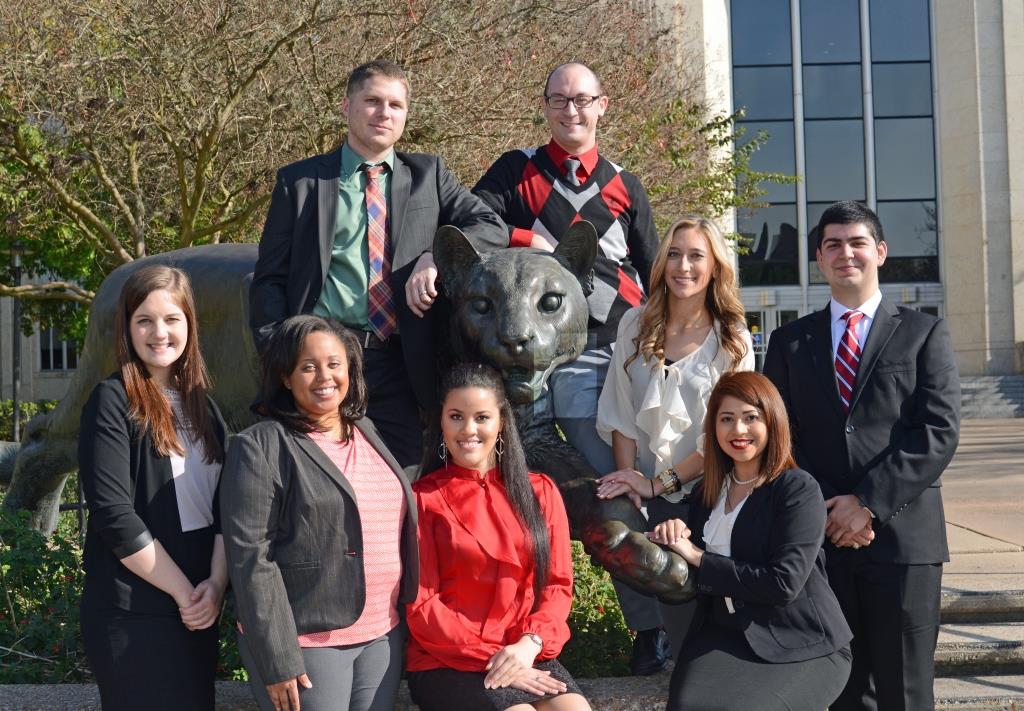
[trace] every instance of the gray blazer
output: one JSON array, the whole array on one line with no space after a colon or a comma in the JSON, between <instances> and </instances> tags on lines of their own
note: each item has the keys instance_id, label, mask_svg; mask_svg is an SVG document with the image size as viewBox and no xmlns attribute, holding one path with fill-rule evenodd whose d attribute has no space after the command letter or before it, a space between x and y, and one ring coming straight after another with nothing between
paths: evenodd
<instances>
[{"instance_id":1,"label":"gray blazer","mask_svg":"<svg viewBox=\"0 0 1024 711\"><path fill-rule=\"evenodd\" d=\"M361 521L354 492L348 480L313 441L303 434L291 432L274 420L264 420L243 431L231 440L221 479L221 517L229 571L239 619L263 680L269 684L292 678L305 671L297 635L347 627L358 619L366 602ZM368 419L354 423L392 469L402 485L406 507L400 545L403 570L399 603L414 601L418 582L418 553L416 527L416 507L408 481Z\"/></svg>"}]
</instances>

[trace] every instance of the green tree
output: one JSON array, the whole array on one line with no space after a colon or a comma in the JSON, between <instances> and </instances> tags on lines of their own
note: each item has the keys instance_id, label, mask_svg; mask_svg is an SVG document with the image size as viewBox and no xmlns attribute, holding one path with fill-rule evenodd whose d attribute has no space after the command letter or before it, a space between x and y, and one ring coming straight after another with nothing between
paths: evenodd
<instances>
[{"instance_id":1,"label":"green tree","mask_svg":"<svg viewBox=\"0 0 1024 711\"><path fill-rule=\"evenodd\" d=\"M256 239L276 167L335 145L342 134L341 106L347 70L365 59L384 55L406 66L413 82L412 114L401 148L441 153L464 183L472 183L503 149L541 143L546 134L539 108L543 80L554 65L575 58L586 59L602 76L613 103L601 131L602 150L638 174L650 190L656 213L664 223L684 210L718 214L756 199L755 183L766 176L751 173L745 151L721 150L733 141L733 117L709 115L688 92L689 82L675 65L674 38L654 28L650 18L632 5L595 0L511 0L483 3L466 0L308 0L285 4L243 0L228 3L132 2L128 0L10 0L0 12L0 250L16 238L27 248L24 264L33 284L16 289L6 266L0 267L0 293L27 301L26 319L42 319L80 337L85 313L71 304L88 304L101 279L116 266L151 253L200 244Z\"/></svg>"}]
</instances>

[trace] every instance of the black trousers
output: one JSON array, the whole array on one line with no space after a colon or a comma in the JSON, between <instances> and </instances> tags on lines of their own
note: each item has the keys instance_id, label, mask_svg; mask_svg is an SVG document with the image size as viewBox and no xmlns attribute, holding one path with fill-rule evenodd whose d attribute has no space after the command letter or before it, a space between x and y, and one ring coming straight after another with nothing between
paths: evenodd
<instances>
[{"instance_id":1,"label":"black trousers","mask_svg":"<svg viewBox=\"0 0 1024 711\"><path fill-rule=\"evenodd\" d=\"M849 681L839 698L829 707L834 711L916 711L934 708L934 657L939 626L942 564L910 565L866 561L863 551L830 549L827 567L828 578L854 635L851 645L853 660Z\"/></svg>"},{"instance_id":2,"label":"black trousers","mask_svg":"<svg viewBox=\"0 0 1024 711\"><path fill-rule=\"evenodd\" d=\"M96 608L83 600L81 611L81 627L84 650L97 682L103 711L183 711L215 711L215 676L218 653L218 631L216 623L205 630L190 632L176 615L156 615L136 613L113 608Z\"/></svg>"},{"instance_id":3,"label":"black trousers","mask_svg":"<svg viewBox=\"0 0 1024 711\"><path fill-rule=\"evenodd\" d=\"M408 376L399 338L392 338L384 348L376 349L368 348L364 350L364 371L368 392L367 416L373 421L386 445L403 468L419 464L422 456L424 429L417 400Z\"/></svg>"}]
</instances>

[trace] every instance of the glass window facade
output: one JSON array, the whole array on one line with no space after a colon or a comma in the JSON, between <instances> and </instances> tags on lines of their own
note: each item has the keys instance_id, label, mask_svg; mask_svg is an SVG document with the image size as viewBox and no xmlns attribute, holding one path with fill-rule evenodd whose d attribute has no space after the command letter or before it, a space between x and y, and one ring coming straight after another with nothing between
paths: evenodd
<instances>
[{"instance_id":1,"label":"glass window facade","mask_svg":"<svg viewBox=\"0 0 1024 711\"><path fill-rule=\"evenodd\" d=\"M801 285L799 235L806 235L807 285L822 282L815 261L816 222L829 203L849 198L871 205L879 215L889 243L889 257L879 276L883 282L937 281L939 277L935 140L929 0L731 0L734 106L747 109L741 122L747 132L742 142L762 130L771 137L752 157L753 169L799 175L802 187L765 185L767 207L738 213L738 229L747 251L739 258L743 286ZM792 27L800 26L798 42L793 42ZM861 36L866 24L869 37Z\"/></svg>"}]
</instances>

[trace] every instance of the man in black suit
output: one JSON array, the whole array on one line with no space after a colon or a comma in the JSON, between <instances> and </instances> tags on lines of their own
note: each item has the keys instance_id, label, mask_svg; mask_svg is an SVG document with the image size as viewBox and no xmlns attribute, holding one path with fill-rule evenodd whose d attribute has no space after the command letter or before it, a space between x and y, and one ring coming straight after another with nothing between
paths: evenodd
<instances>
[{"instance_id":1,"label":"man in black suit","mask_svg":"<svg viewBox=\"0 0 1024 711\"><path fill-rule=\"evenodd\" d=\"M479 251L508 246L507 230L499 218L479 199L461 186L437 156L394 151L404 129L408 110L409 85L405 72L394 62L379 59L359 66L349 76L343 107L349 130L341 148L279 169L260 245L250 295L250 325L260 350L275 327L288 316L309 312L340 320L357 333L364 348L369 402L367 411L394 456L405 467L420 460L423 430L419 412L436 408L436 344L443 319L433 307L438 296L435 281L437 273L430 250L437 227L448 224L461 228Z\"/></svg>"},{"instance_id":2,"label":"man in black suit","mask_svg":"<svg viewBox=\"0 0 1024 711\"><path fill-rule=\"evenodd\" d=\"M831 709L921 710L933 708L934 653L938 634L942 563L949 560L939 479L957 447L959 433L960 385L948 329L943 319L892 304L879 290L878 273L888 253L878 216L858 202L839 202L827 208L818 225L817 262L833 294L829 305L772 333L763 371L779 388L788 408L797 462L818 480L829 508L826 530L827 574L854 634L852 670L847 687Z\"/></svg>"}]
</instances>

